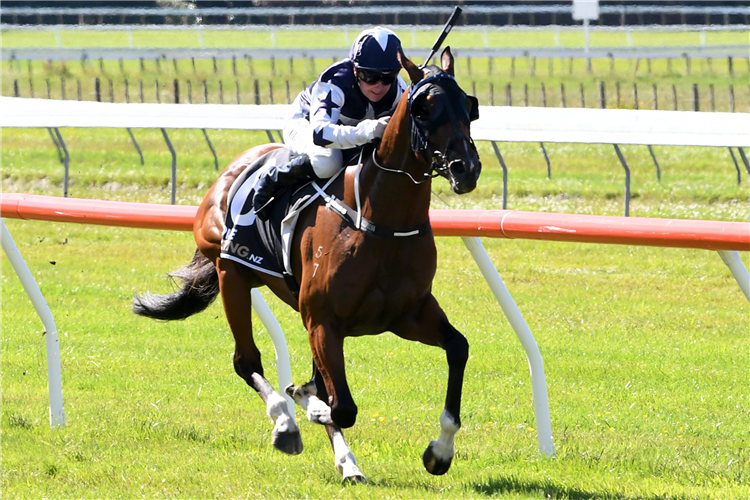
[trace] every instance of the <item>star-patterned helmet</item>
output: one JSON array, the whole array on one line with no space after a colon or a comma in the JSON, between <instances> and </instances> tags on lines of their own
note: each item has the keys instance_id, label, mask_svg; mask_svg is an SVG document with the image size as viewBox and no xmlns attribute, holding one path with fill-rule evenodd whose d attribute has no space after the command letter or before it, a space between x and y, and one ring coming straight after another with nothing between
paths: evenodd
<instances>
[{"instance_id":1,"label":"star-patterned helmet","mask_svg":"<svg viewBox=\"0 0 750 500\"><path fill-rule=\"evenodd\" d=\"M360 33L355 40L351 48L349 57L354 63L355 67L378 72L384 72L400 70L401 66L397 57L397 53L401 43L397 35L391 30L379 26L368 29Z\"/></svg>"}]
</instances>

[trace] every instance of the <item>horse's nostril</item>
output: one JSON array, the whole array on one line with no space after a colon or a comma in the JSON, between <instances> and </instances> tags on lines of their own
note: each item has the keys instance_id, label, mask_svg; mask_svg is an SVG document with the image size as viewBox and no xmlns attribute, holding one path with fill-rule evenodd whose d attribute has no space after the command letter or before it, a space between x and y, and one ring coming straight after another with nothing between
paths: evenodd
<instances>
[{"instance_id":1,"label":"horse's nostril","mask_svg":"<svg viewBox=\"0 0 750 500\"><path fill-rule=\"evenodd\" d=\"M455 160L449 164L449 168L454 175L461 175L465 174L466 170L464 163L462 160Z\"/></svg>"}]
</instances>

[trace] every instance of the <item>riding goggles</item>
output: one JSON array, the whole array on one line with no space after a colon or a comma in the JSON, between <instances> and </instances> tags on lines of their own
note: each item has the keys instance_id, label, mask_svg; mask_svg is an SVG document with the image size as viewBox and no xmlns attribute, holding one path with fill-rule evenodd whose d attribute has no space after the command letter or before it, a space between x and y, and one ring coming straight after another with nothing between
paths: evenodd
<instances>
[{"instance_id":1,"label":"riding goggles","mask_svg":"<svg viewBox=\"0 0 750 500\"><path fill-rule=\"evenodd\" d=\"M380 72L361 68L357 68L357 75L359 79L368 84L374 84L381 80L384 85L389 85L395 82L398 76L399 72L398 70Z\"/></svg>"}]
</instances>

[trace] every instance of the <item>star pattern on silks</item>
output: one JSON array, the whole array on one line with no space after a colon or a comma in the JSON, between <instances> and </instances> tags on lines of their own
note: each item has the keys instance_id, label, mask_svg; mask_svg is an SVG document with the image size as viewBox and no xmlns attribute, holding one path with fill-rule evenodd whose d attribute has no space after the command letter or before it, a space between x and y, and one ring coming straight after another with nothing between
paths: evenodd
<instances>
[{"instance_id":1,"label":"star pattern on silks","mask_svg":"<svg viewBox=\"0 0 750 500\"><path fill-rule=\"evenodd\" d=\"M328 140L323 137L323 133L324 127L317 127L313 132L313 141L315 145L323 147L327 146L333 142Z\"/></svg>"},{"instance_id":2,"label":"star pattern on silks","mask_svg":"<svg viewBox=\"0 0 750 500\"><path fill-rule=\"evenodd\" d=\"M333 99L332 93L333 92L329 91L325 99L321 101L322 105L324 110L325 109L328 116L332 116L332 110L341 107L335 103Z\"/></svg>"}]
</instances>

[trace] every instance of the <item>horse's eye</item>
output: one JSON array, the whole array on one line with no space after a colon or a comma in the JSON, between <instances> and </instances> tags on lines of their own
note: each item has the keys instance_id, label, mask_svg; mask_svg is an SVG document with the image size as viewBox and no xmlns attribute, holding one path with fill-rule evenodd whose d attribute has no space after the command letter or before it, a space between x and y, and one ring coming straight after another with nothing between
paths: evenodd
<instances>
[{"instance_id":1,"label":"horse's eye","mask_svg":"<svg viewBox=\"0 0 750 500\"><path fill-rule=\"evenodd\" d=\"M412 114L414 118L420 121L425 121L429 120L430 116L430 111L427 105L426 99L421 99L413 104L412 109Z\"/></svg>"}]
</instances>

